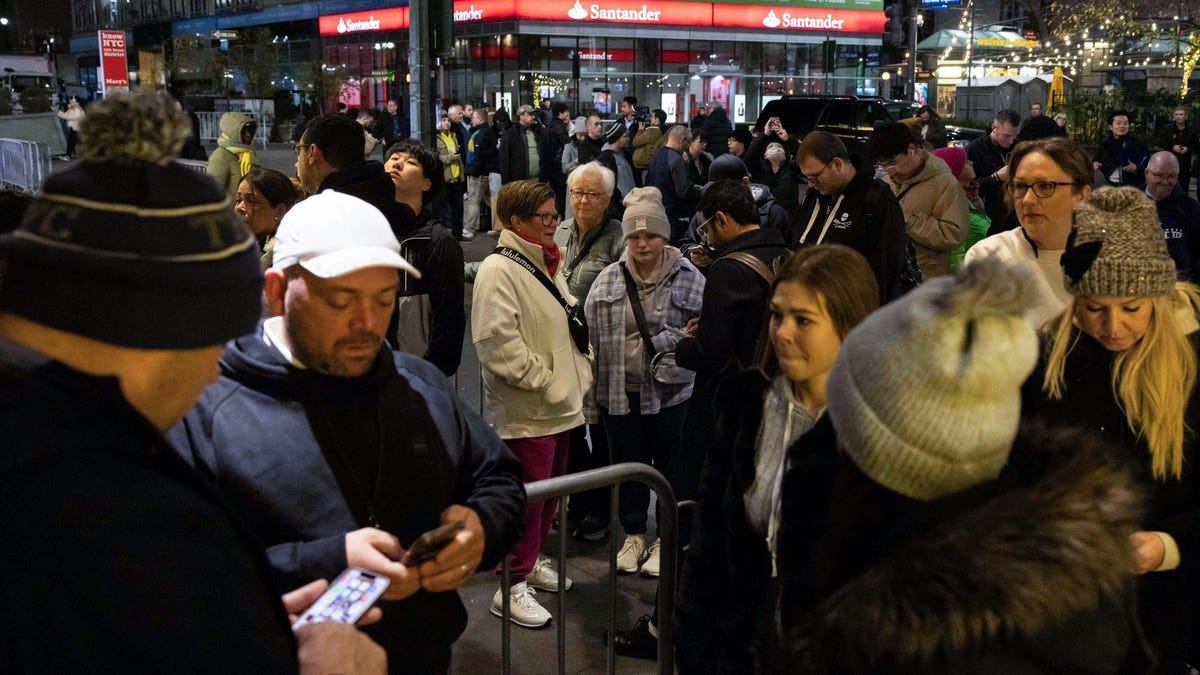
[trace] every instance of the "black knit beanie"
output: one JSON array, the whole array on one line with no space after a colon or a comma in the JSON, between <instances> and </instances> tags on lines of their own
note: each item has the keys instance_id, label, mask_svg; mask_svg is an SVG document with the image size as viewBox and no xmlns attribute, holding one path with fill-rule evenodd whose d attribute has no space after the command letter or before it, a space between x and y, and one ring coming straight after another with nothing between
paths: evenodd
<instances>
[{"instance_id":1,"label":"black knit beanie","mask_svg":"<svg viewBox=\"0 0 1200 675\"><path fill-rule=\"evenodd\" d=\"M117 95L90 106L80 132L84 150L79 163L46 179L16 232L0 238L0 256L8 260L0 291L0 310L58 329L122 347L146 349L193 349L217 345L253 330L261 312L262 279L253 234L235 214L225 190L210 177L173 162L192 129L189 120L167 94Z\"/></svg>"}]
</instances>

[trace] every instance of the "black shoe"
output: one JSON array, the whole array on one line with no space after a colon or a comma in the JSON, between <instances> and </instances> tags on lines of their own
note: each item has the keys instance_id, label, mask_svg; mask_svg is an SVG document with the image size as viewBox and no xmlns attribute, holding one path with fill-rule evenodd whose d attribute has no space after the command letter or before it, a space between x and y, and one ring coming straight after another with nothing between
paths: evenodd
<instances>
[{"instance_id":1,"label":"black shoe","mask_svg":"<svg viewBox=\"0 0 1200 675\"><path fill-rule=\"evenodd\" d=\"M597 541L602 539L608 534L609 528L609 523L605 522L594 516L587 516L575 530L573 534L577 537L590 541Z\"/></svg>"},{"instance_id":2,"label":"black shoe","mask_svg":"<svg viewBox=\"0 0 1200 675\"><path fill-rule=\"evenodd\" d=\"M658 654L658 639L650 633L649 626L652 618L648 615L644 615L638 619L633 628L627 631L616 631L614 639L614 650L616 654L627 657L653 660L657 660Z\"/></svg>"}]
</instances>

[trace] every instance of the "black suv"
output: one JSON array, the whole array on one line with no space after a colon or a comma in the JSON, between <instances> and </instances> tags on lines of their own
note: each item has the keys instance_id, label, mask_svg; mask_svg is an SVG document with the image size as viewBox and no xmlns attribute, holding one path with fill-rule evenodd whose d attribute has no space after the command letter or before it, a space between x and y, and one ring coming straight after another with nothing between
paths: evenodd
<instances>
[{"instance_id":1,"label":"black suv","mask_svg":"<svg viewBox=\"0 0 1200 675\"><path fill-rule=\"evenodd\" d=\"M780 99L769 102L762 110L755 125L755 130L761 132L770 118L777 117L788 134L798 140L811 131L819 130L828 132L841 139L853 157L861 157L867 138L877 124L894 121L878 100L866 100L855 97L785 96Z\"/></svg>"},{"instance_id":2,"label":"black suv","mask_svg":"<svg viewBox=\"0 0 1200 675\"><path fill-rule=\"evenodd\" d=\"M789 135L798 139L815 130L826 131L841 139L853 157L861 158L867 138L877 125L897 120L885 106L891 103L876 99L853 97L785 96L780 99L769 102L763 109L755 124L755 130L761 132L771 117L778 117ZM951 145L964 145L984 132L963 127L947 127L947 135Z\"/></svg>"}]
</instances>

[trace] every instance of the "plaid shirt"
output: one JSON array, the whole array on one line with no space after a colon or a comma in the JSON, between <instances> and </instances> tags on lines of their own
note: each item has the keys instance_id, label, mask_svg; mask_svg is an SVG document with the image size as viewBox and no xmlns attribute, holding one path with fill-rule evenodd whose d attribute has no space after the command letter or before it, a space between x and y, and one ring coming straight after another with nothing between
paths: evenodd
<instances>
[{"instance_id":1,"label":"plaid shirt","mask_svg":"<svg viewBox=\"0 0 1200 675\"><path fill-rule=\"evenodd\" d=\"M585 311L590 327L592 344L596 355L593 365L596 374L592 394L585 403L585 415L590 423L598 420L598 406L613 415L630 414L626 393L625 358L625 309L629 301L620 264L627 256L622 255L619 262L607 266L596 279L586 300ZM678 256L661 282L669 289L660 295L660 306L646 317L656 352L672 352L682 336L666 328L683 329L691 318L699 316L705 283L704 277L686 257ZM661 409L685 402L692 394L693 382L675 385L657 382L649 372L651 354L646 354L642 364L644 375L640 391L640 414L645 415L657 414Z\"/></svg>"}]
</instances>

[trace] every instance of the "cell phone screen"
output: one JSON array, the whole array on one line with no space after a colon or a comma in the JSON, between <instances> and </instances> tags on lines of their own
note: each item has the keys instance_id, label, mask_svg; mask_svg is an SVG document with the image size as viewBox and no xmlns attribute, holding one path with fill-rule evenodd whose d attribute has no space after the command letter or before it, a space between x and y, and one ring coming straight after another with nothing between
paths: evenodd
<instances>
[{"instance_id":1,"label":"cell phone screen","mask_svg":"<svg viewBox=\"0 0 1200 675\"><path fill-rule=\"evenodd\" d=\"M339 575L322 596L292 624L293 631L306 625L329 621L353 624L379 599L390 583L388 577L356 568L349 568Z\"/></svg>"}]
</instances>

